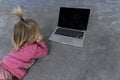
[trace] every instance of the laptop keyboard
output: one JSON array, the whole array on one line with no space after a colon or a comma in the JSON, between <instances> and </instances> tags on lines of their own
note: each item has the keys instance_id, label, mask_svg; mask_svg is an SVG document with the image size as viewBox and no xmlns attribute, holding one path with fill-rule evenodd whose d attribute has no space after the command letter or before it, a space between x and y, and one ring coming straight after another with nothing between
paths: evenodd
<instances>
[{"instance_id":1,"label":"laptop keyboard","mask_svg":"<svg viewBox=\"0 0 120 80\"><path fill-rule=\"evenodd\" d=\"M55 34L62 35L66 36L71 37L82 39L83 37L84 32L75 31L71 30L61 29L63 28L58 28L56 32L55 33Z\"/></svg>"}]
</instances>

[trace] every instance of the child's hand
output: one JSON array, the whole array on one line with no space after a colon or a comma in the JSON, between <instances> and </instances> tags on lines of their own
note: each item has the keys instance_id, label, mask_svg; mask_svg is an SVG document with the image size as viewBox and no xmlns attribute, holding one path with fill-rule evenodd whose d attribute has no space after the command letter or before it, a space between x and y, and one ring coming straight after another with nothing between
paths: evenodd
<instances>
[{"instance_id":1,"label":"child's hand","mask_svg":"<svg viewBox=\"0 0 120 80\"><path fill-rule=\"evenodd\" d=\"M36 42L40 42L43 38L43 36L39 33L37 34L36 35L36 39L35 40Z\"/></svg>"}]
</instances>

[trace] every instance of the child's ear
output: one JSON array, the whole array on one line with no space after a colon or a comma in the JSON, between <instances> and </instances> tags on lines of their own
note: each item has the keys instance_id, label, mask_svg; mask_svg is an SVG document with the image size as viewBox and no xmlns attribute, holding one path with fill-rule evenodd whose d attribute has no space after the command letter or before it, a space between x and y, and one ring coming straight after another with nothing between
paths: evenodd
<instances>
[{"instance_id":1,"label":"child's ear","mask_svg":"<svg viewBox=\"0 0 120 80\"><path fill-rule=\"evenodd\" d=\"M33 39L36 40L38 37L38 33L37 33L33 35Z\"/></svg>"},{"instance_id":2,"label":"child's ear","mask_svg":"<svg viewBox=\"0 0 120 80\"><path fill-rule=\"evenodd\" d=\"M35 36L34 34L33 39L36 40L36 35Z\"/></svg>"}]
</instances>

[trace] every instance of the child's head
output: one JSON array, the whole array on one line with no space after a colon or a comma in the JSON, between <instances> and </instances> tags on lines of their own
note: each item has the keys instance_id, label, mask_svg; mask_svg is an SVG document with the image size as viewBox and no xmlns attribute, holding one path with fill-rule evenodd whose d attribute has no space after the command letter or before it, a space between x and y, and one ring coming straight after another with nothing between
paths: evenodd
<instances>
[{"instance_id":1,"label":"child's head","mask_svg":"<svg viewBox=\"0 0 120 80\"><path fill-rule=\"evenodd\" d=\"M22 17L22 11L16 11L18 10L14 11L15 14L19 17L20 17L21 20L17 23L15 25L13 29L13 45L15 50L18 51L21 47L25 45L34 43L35 41L35 36L39 31L39 27L37 23L38 22L33 21L35 20L29 19L25 19L25 21Z\"/></svg>"}]
</instances>

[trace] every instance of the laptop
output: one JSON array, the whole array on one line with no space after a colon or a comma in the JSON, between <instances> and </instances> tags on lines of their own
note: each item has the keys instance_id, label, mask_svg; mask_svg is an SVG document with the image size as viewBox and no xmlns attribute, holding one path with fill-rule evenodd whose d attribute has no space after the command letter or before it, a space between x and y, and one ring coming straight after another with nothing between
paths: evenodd
<instances>
[{"instance_id":1,"label":"laptop","mask_svg":"<svg viewBox=\"0 0 120 80\"><path fill-rule=\"evenodd\" d=\"M76 46L81 47L83 47L84 42L87 28L88 22L90 11L90 9L78 8L62 7L60 7L59 17L58 24L58 25L49 38L49 40L62 43L65 44Z\"/></svg>"}]
</instances>

